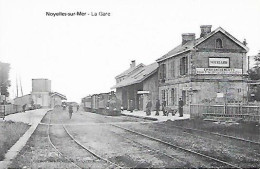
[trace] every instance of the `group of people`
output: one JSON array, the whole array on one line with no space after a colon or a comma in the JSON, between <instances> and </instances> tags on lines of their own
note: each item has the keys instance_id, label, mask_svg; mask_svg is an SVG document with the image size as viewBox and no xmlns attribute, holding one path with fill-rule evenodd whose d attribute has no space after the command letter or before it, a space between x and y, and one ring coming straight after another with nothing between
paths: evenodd
<instances>
[{"instance_id":1,"label":"group of people","mask_svg":"<svg viewBox=\"0 0 260 169\"><path fill-rule=\"evenodd\" d=\"M178 108L179 116L182 117L183 117L183 106L184 104L182 98L180 98L179 101ZM146 106L146 114L147 116L151 115L151 113L152 103L150 99L149 100ZM156 100L156 106L155 104L156 110L156 114L154 115L159 116L159 113L161 105L159 99ZM166 101L163 101L162 103L162 107L163 115L166 116L167 114L166 105Z\"/></svg>"}]
</instances>

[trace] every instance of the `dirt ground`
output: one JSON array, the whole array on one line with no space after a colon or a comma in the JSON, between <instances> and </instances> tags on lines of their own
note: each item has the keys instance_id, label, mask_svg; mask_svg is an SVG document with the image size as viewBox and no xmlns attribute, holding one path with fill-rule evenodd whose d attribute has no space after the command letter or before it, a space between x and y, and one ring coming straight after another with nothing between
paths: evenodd
<instances>
[{"instance_id":1,"label":"dirt ground","mask_svg":"<svg viewBox=\"0 0 260 169\"><path fill-rule=\"evenodd\" d=\"M174 125L178 125L188 127L221 132L232 135L238 135L244 138L259 140L258 126L253 126L256 124L243 124L240 126L225 126L209 122L190 120L159 122L123 116L117 116L113 117L84 112L80 111L73 114L72 119L69 119L68 112L57 109L52 114L48 113L42 121L43 124L39 125L35 132L25 147L14 161L11 167L44 168L69 168L74 166L59 155L50 145L47 138L47 124L51 117L51 133L57 147L65 153L71 155L72 160L84 166L85 162L89 160L96 161L81 149L74 144L64 132L61 123L65 125L72 136L83 145L102 157L123 167L138 168L167 168L216 167L226 167L211 161L165 145L115 127L110 124L114 124L146 134L176 145L214 157L241 167L249 168L256 167L260 167L260 149L258 146L221 137L189 132L181 129L175 128ZM102 163L95 163L95 165L86 166L86 168L99 168Z\"/></svg>"}]
</instances>

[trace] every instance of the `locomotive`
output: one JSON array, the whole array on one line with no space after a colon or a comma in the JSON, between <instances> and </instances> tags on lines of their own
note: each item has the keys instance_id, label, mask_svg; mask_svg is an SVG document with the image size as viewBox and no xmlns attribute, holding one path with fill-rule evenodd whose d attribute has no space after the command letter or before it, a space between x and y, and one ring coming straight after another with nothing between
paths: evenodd
<instances>
[{"instance_id":1,"label":"locomotive","mask_svg":"<svg viewBox=\"0 0 260 169\"><path fill-rule=\"evenodd\" d=\"M121 114L121 101L118 99L117 98L114 92L110 92L108 93L103 93L90 95L82 99L83 106L85 111L87 112L91 112L104 115L116 116Z\"/></svg>"}]
</instances>

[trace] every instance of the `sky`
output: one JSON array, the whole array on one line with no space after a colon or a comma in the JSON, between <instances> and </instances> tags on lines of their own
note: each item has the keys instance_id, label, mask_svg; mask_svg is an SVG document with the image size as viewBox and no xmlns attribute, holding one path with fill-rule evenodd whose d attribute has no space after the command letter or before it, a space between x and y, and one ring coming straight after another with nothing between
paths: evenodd
<instances>
[{"instance_id":1,"label":"sky","mask_svg":"<svg viewBox=\"0 0 260 169\"><path fill-rule=\"evenodd\" d=\"M29 94L32 89L32 79L39 78L46 78L51 80L52 91L58 92L67 96L68 100L80 102L81 98L91 94L111 91L111 87L116 84L115 77L130 67L131 60L136 60L137 64L141 63L148 65L181 43L181 33L195 33L198 39L201 25L212 25L212 30L222 27L241 42L246 39L249 49L248 56L256 55L260 50L260 0L168 0L36 0L0 0L0 61L10 63L11 67L10 74L11 86L9 90L11 99L16 96L16 79L21 83L23 94ZM66 16L47 16L45 12L56 13L66 13ZM68 13L86 12L86 16L68 16ZM98 12L110 13L110 16L91 16Z\"/></svg>"}]
</instances>

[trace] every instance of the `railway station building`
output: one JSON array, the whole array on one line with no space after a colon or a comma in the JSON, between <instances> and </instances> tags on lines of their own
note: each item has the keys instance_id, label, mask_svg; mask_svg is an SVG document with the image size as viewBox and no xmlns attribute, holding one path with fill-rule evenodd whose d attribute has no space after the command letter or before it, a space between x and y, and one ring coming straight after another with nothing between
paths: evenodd
<instances>
[{"instance_id":1,"label":"railway station building","mask_svg":"<svg viewBox=\"0 0 260 169\"><path fill-rule=\"evenodd\" d=\"M166 54L156 60L159 66L158 70L159 92L159 99L166 102L167 107L177 108L179 97L184 101L184 112L189 112L191 104L214 104L237 103L243 103L247 101L247 94L248 90L247 85L247 69L248 71L247 56L248 48L245 41L242 43L222 28L220 27L211 32L212 25L202 25L200 35L197 39L194 33L188 33L182 34L182 40L181 44L170 51Z\"/></svg>"},{"instance_id":2,"label":"railway station building","mask_svg":"<svg viewBox=\"0 0 260 169\"><path fill-rule=\"evenodd\" d=\"M153 111L155 108L155 104L158 97L158 65L156 62L152 64L146 66L143 64L135 65L135 61L132 61L130 68L125 71L119 75L115 77L116 81L116 85L111 88L112 89L116 89L116 94L117 98L121 101L123 109L128 110L145 110L146 105L149 99L151 100L153 106L152 107Z\"/></svg>"}]
</instances>

